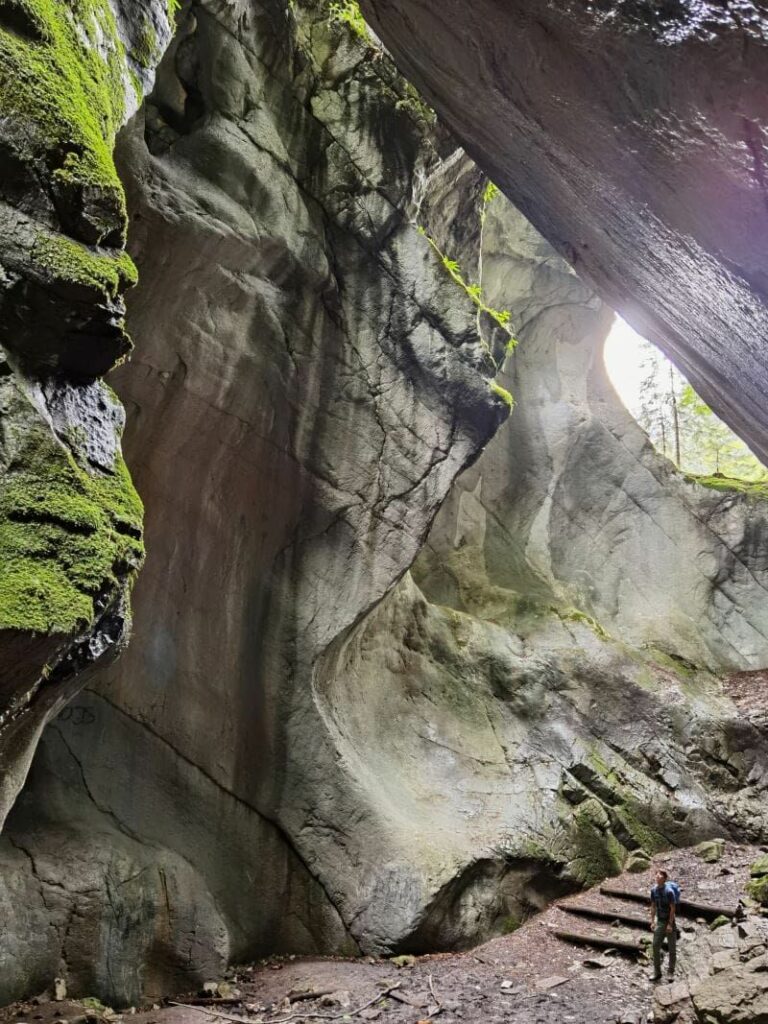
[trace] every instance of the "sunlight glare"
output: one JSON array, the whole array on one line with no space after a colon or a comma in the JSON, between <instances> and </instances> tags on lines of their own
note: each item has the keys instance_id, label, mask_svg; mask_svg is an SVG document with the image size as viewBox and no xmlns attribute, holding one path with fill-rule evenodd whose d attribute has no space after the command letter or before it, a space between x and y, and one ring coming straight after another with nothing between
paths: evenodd
<instances>
[{"instance_id":1,"label":"sunlight glare","mask_svg":"<svg viewBox=\"0 0 768 1024\"><path fill-rule=\"evenodd\" d=\"M647 355L649 343L638 334L620 317L616 316L604 346L604 362L609 379L625 406L635 418L639 417L641 405L641 383L643 376L643 360Z\"/></svg>"}]
</instances>

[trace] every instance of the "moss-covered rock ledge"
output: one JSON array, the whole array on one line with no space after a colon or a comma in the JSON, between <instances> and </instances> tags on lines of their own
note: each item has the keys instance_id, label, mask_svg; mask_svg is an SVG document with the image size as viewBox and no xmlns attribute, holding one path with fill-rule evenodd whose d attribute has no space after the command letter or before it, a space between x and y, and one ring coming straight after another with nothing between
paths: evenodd
<instances>
[{"instance_id":1,"label":"moss-covered rock ledge","mask_svg":"<svg viewBox=\"0 0 768 1024\"><path fill-rule=\"evenodd\" d=\"M45 723L84 682L88 667L118 653L128 635L128 590L143 558L142 529L143 510L119 451L124 412L116 399L102 382L76 387L52 382L41 385L7 373L0 381L0 607L0 824L24 780L37 736Z\"/></svg>"},{"instance_id":2,"label":"moss-covered rock ledge","mask_svg":"<svg viewBox=\"0 0 768 1024\"><path fill-rule=\"evenodd\" d=\"M146 0L130 3L107 0L0 0L0 827L24 779L44 723L86 682L89 668L118 651L128 635L128 593L142 557L142 508L120 454L123 408L99 378L130 351L124 324L124 292L136 282L136 270L125 249L127 218L124 192L112 158L116 135L153 83L153 70L170 40L176 0Z\"/></svg>"},{"instance_id":3,"label":"moss-covered rock ledge","mask_svg":"<svg viewBox=\"0 0 768 1024\"><path fill-rule=\"evenodd\" d=\"M167 0L153 0L144 4L110 4L109 0L0 0L0 239L0 341L30 372L61 372L87 379L100 375L129 350L130 342L124 328L122 294L135 280L135 270L124 250L127 223L124 192L112 159L116 132L138 105L152 78L152 69L170 39L172 12Z\"/></svg>"}]
</instances>

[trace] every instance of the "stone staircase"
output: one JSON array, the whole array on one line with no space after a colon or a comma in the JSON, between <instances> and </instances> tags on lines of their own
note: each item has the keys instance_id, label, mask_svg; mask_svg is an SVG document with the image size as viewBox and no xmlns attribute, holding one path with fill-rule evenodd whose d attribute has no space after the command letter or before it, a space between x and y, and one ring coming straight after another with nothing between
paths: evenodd
<instances>
[{"instance_id":1,"label":"stone staircase","mask_svg":"<svg viewBox=\"0 0 768 1024\"><path fill-rule=\"evenodd\" d=\"M557 905L560 912L557 923L553 927L553 934L563 941L604 950L611 949L623 954L635 956L644 953L651 939L649 924L649 899L647 890L632 889L617 884L605 883L599 890L562 900ZM677 910L678 920L711 922L719 917L734 918L738 909L736 905L722 906L692 898L682 900Z\"/></svg>"}]
</instances>

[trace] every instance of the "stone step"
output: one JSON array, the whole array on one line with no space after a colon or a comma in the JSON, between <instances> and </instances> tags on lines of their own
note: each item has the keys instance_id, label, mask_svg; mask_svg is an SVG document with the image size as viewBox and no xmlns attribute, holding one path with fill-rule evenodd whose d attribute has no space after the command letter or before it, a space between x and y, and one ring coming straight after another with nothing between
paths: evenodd
<instances>
[{"instance_id":1,"label":"stone step","mask_svg":"<svg viewBox=\"0 0 768 1024\"><path fill-rule=\"evenodd\" d=\"M573 932L563 929L553 929L553 934L558 938L564 941L580 945L590 946L602 949L614 949L625 954L638 955L644 952L645 945L639 941L596 933L589 933Z\"/></svg>"},{"instance_id":2,"label":"stone step","mask_svg":"<svg viewBox=\"0 0 768 1024\"><path fill-rule=\"evenodd\" d=\"M691 917L715 918L722 915L731 918L735 916L737 908L733 906L723 906L685 899L681 899L676 913ZM640 902L650 905L649 892L640 892L607 883L600 886L600 893L606 896Z\"/></svg>"},{"instance_id":3,"label":"stone step","mask_svg":"<svg viewBox=\"0 0 768 1024\"><path fill-rule=\"evenodd\" d=\"M558 906L562 910L575 915L610 922L616 921L634 927L649 928L649 914L632 913L625 909L617 909L610 907L600 907L572 902L561 902Z\"/></svg>"}]
</instances>

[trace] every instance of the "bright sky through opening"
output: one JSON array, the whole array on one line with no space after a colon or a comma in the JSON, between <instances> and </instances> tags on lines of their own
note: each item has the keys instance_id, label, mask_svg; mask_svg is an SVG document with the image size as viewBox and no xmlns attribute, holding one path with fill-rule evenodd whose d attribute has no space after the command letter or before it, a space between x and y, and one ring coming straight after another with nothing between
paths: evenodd
<instances>
[{"instance_id":1,"label":"bright sky through opening","mask_svg":"<svg viewBox=\"0 0 768 1024\"><path fill-rule=\"evenodd\" d=\"M643 375L642 361L647 354L647 342L617 315L604 345L604 361L609 378L626 407L637 418L640 412L640 386Z\"/></svg>"}]
</instances>

